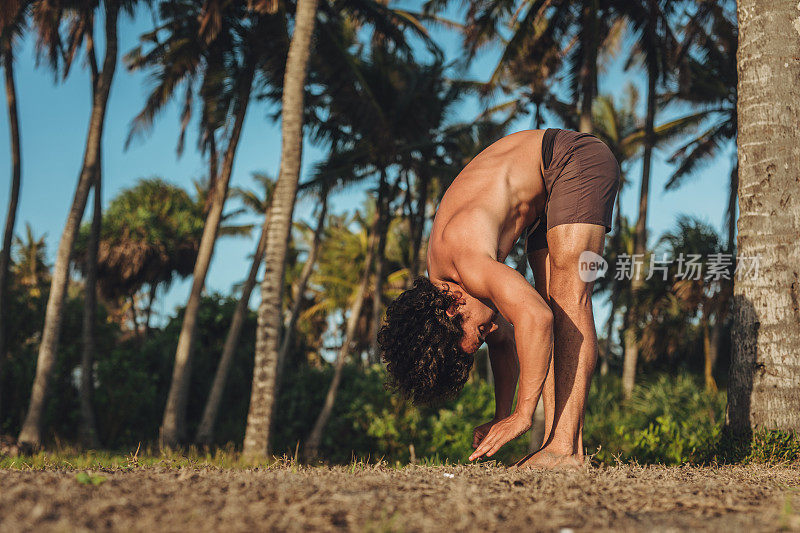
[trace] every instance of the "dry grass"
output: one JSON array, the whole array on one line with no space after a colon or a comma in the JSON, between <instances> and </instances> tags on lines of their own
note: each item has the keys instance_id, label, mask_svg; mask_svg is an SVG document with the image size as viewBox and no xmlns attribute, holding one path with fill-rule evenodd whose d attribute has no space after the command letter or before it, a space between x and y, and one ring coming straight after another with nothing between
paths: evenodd
<instances>
[{"instance_id":1,"label":"dry grass","mask_svg":"<svg viewBox=\"0 0 800 533\"><path fill-rule=\"evenodd\" d=\"M302 467L290 462L252 470L194 467L138 466L82 472L71 469L38 470L0 470L0 531L83 530L163 531L339 530L378 531L613 530L674 530L753 531L800 530L800 469L757 465L710 468L625 465L574 472L530 472L485 465L393 468L358 463L345 467Z\"/></svg>"}]
</instances>

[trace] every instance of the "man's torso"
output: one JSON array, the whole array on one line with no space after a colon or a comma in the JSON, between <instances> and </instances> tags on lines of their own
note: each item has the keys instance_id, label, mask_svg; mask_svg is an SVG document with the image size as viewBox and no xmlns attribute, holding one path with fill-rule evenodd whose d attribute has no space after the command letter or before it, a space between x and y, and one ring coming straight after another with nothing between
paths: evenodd
<instances>
[{"instance_id":1,"label":"man's torso","mask_svg":"<svg viewBox=\"0 0 800 533\"><path fill-rule=\"evenodd\" d=\"M485 149L466 166L445 192L434 219L429 242L427 265L430 278L460 283L460 279L451 259L465 247L472 253L487 253L502 263L510 252L523 230L542 214L546 200L546 192L542 174L542 140L545 130L527 130L504 137Z\"/></svg>"}]
</instances>

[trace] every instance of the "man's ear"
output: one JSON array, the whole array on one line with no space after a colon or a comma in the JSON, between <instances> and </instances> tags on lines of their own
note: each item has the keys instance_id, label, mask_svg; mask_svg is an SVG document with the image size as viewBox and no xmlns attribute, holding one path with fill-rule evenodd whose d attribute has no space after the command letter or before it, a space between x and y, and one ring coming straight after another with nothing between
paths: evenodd
<instances>
[{"instance_id":1,"label":"man's ear","mask_svg":"<svg viewBox=\"0 0 800 533\"><path fill-rule=\"evenodd\" d=\"M446 311L447 315L451 317L455 316L458 312L458 308L463 305L466 304L466 300L461 292L457 290L453 290L453 294L456 298L456 302L453 303Z\"/></svg>"}]
</instances>

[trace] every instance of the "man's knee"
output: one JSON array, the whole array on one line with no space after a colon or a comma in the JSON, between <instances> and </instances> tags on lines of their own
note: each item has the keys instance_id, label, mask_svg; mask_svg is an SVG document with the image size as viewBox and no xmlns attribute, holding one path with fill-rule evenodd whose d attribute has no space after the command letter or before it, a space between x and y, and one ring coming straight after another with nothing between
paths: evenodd
<instances>
[{"instance_id":1,"label":"man's knee","mask_svg":"<svg viewBox=\"0 0 800 533\"><path fill-rule=\"evenodd\" d=\"M550 307L545 304L537 305L533 311L533 321L534 327L538 329L544 336L552 335L554 320L554 316Z\"/></svg>"}]
</instances>

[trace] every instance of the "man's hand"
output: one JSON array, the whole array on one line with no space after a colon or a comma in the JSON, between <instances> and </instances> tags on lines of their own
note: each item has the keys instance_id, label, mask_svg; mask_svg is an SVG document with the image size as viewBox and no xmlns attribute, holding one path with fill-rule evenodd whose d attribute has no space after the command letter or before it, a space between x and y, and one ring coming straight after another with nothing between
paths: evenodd
<instances>
[{"instance_id":1,"label":"man's hand","mask_svg":"<svg viewBox=\"0 0 800 533\"><path fill-rule=\"evenodd\" d=\"M469 460L472 461L484 455L490 457L500 449L503 445L519 436L528 430L531 425L531 419L519 415L515 413L510 416L498 422L494 423L475 451L470 455ZM479 426L476 430L483 428L486 424Z\"/></svg>"},{"instance_id":2,"label":"man's hand","mask_svg":"<svg viewBox=\"0 0 800 533\"><path fill-rule=\"evenodd\" d=\"M487 435L491 429L491 428L500 420L496 418L473 429L473 440L472 447L476 449Z\"/></svg>"}]
</instances>

